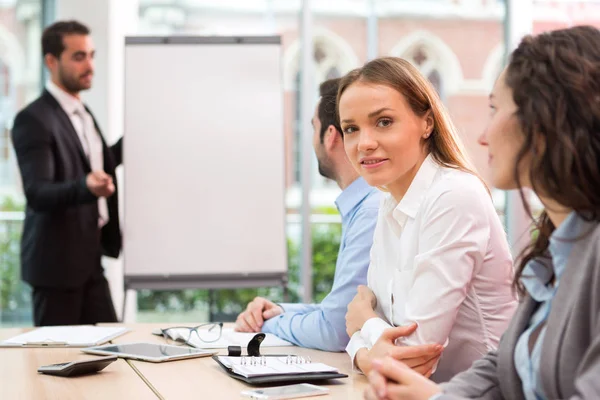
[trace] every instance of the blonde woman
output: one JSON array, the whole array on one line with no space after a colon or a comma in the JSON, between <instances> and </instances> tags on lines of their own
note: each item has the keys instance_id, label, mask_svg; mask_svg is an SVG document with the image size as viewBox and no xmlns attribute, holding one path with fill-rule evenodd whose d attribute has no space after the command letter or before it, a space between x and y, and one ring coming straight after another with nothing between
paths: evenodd
<instances>
[{"instance_id":1,"label":"blonde woman","mask_svg":"<svg viewBox=\"0 0 600 400\"><path fill-rule=\"evenodd\" d=\"M397 361L387 358L374 361L375 370L369 376L371 385L364 394L369 399L458 400L462 399L533 400L595 400L600 398L600 193L600 96L600 30L590 26L578 26L524 38L512 55L509 64L499 77L490 96L490 120L478 142L488 149L492 183L503 190L531 188L546 207L536 223L536 239L520 258L515 275L515 283L523 295L523 299L497 350L489 353L470 368L442 386L435 385Z\"/></svg>"},{"instance_id":2,"label":"blonde woman","mask_svg":"<svg viewBox=\"0 0 600 400\"><path fill-rule=\"evenodd\" d=\"M512 260L501 223L497 215L488 190L467 159L457 134L433 86L408 62L399 58L379 58L343 77L338 94L338 110L346 153L356 169L368 183L385 191L375 231L368 276L368 288L362 287L347 309L347 333L352 337L347 349L355 366L367 374L371 369L373 359L389 354L437 382L448 380L496 347L516 308L516 296L511 287ZM417 357L417 346L438 343L438 353ZM387 330L402 325L410 326Z\"/></svg>"}]
</instances>

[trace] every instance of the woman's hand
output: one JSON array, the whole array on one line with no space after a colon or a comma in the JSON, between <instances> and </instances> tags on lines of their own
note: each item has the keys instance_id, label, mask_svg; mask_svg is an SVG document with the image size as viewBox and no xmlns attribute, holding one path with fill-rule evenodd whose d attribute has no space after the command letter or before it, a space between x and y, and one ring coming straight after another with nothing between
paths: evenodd
<instances>
[{"instance_id":1,"label":"woman's hand","mask_svg":"<svg viewBox=\"0 0 600 400\"><path fill-rule=\"evenodd\" d=\"M429 344L414 346L398 346L394 343L398 338L407 336L413 333L417 327L416 323L409 325L386 329L370 350L364 348L358 351L355 358L356 365L366 376L370 373L373 367L373 360L382 359L389 356L396 360L401 361L421 375L428 377L432 374L434 368L443 350L443 346L436 344Z\"/></svg>"},{"instance_id":2,"label":"woman's hand","mask_svg":"<svg viewBox=\"0 0 600 400\"><path fill-rule=\"evenodd\" d=\"M347 332L350 338L356 332L360 330L366 321L371 318L377 317L377 314L374 312L377 302L375 295L369 288L363 285L358 285L358 292L348 306L348 310L346 316L346 326Z\"/></svg>"},{"instance_id":3,"label":"woman's hand","mask_svg":"<svg viewBox=\"0 0 600 400\"><path fill-rule=\"evenodd\" d=\"M383 359L377 359L372 361L373 369L369 375L369 387L365 390L364 397L368 400L428 400L436 394L441 392L441 388L436 384L428 379L412 370L410 367L390 357L386 357Z\"/></svg>"}]
</instances>

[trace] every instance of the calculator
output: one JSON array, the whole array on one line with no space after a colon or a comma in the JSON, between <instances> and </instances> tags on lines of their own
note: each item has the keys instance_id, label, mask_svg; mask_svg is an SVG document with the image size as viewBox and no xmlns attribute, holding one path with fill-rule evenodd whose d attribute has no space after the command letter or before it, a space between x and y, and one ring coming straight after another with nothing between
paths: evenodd
<instances>
[{"instance_id":1,"label":"calculator","mask_svg":"<svg viewBox=\"0 0 600 400\"><path fill-rule=\"evenodd\" d=\"M118 359L117 355L107 357L96 357L91 359L87 359L61 363L48 365L39 367L37 371L44 374L66 377L76 376L94 373L102 370L110 364Z\"/></svg>"}]
</instances>

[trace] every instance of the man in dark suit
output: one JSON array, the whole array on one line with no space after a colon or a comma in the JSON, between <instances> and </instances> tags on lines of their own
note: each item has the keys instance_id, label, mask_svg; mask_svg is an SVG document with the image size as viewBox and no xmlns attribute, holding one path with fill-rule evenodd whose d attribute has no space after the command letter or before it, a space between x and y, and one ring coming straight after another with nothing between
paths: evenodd
<instances>
[{"instance_id":1,"label":"man in dark suit","mask_svg":"<svg viewBox=\"0 0 600 400\"><path fill-rule=\"evenodd\" d=\"M80 101L79 92L90 88L94 69L94 47L87 27L75 21L56 22L44 30L42 38L44 61L51 75L41 96L19 112L14 121L12 138L20 170L27 203L21 247L22 278L32 286L34 322L36 326L75 324L91 324L99 322L116 322L117 318L101 262L102 254L117 258L121 248L115 169L121 162L121 139L115 146L107 147L99 128L89 109Z\"/></svg>"}]
</instances>

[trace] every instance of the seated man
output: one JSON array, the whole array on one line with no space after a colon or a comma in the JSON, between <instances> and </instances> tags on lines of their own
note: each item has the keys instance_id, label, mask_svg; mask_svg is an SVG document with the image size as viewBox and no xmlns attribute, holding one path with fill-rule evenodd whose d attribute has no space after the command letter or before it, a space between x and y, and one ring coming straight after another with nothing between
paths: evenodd
<instances>
[{"instance_id":1,"label":"seated man","mask_svg":"<svg viewBox=\"0 0 600 400\"><path fill-rule=\"evenodd\" d=\"M322 176L336 181L342 192L335 201L342 218L342 235L332 290L320 304L276 304L266 299L258 297L248 304L246 311L239 315L236 322L236 330L246 332L259 332L272 333L299 346L329 351L343 351L349 340L345 325L345 317L347 306L356 294L358 285L366 285L366 280L374 229L376 223L380 197L378 190L371 187L360 177L348 160L344 148L342 133L336 118L336 101L339 79L332 79L320 84L320 101L316 107L312 122L314 129L314 137L313 144L318 161L319 171Z\"/></svg>"}]
</instances>

